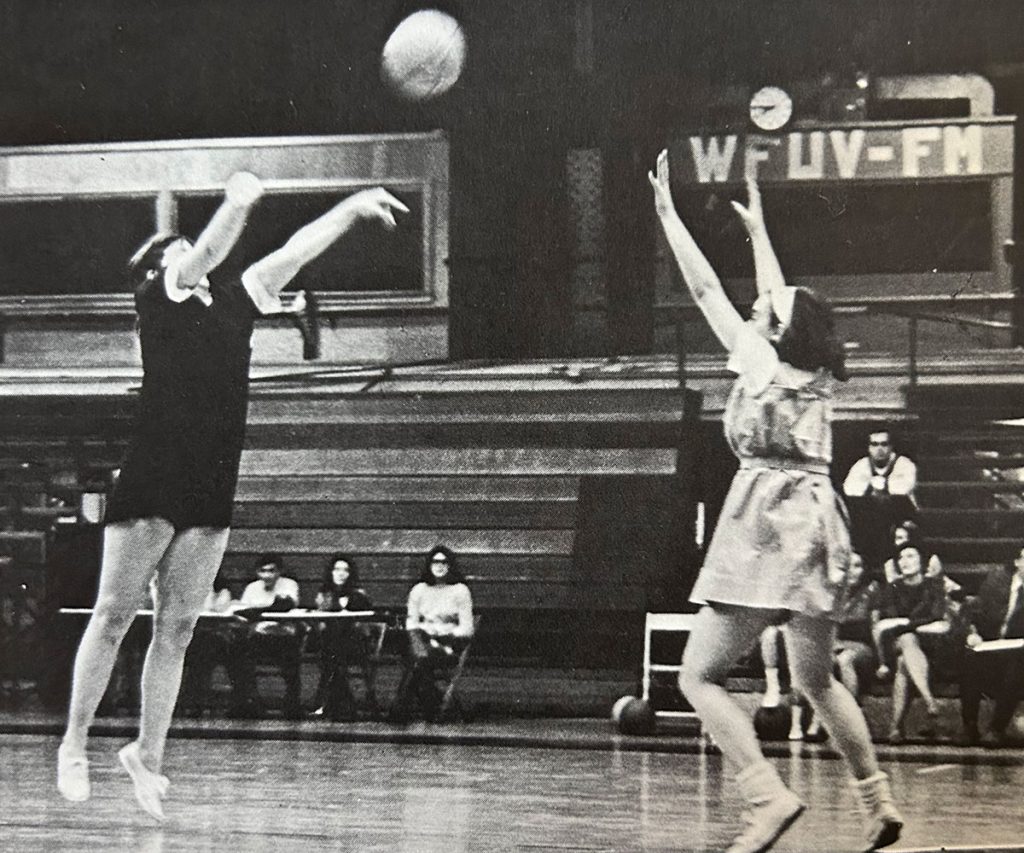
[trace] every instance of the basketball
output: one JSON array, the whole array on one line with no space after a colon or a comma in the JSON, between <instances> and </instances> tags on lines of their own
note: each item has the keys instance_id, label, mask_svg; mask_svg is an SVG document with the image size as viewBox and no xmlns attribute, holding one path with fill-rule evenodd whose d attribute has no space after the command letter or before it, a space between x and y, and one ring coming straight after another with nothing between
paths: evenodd
<instances>
[{"instance_id":1,"label":"basketball","mask_svg":"<svg viewBox=\"0 0 1024 853\"><path fill-rule=\"evenodd\" d=\"M462 72L466 56L466 39L458 22L452 16L437 10L422 10L409 15L395 28L384 45L381 60L382 79L399 95L410 100L427 100L445 93L455 84Z\"/></svg>"},{"instance_id":2,"label":"basketball","mask_svg":"<svg viewBox=\"0 0 1024 853\"><path fill-rule=\"evenodd\" d=\"M629 695L624 695L615 701L611 710L611 718L614 723L618 724L621 718L622 712L626 705L636 697Z\"/></svg>"},{"instance_id":3,"label":"basketball","mask_svg":"<svg viewBox=\"0 0 1024 853\"><path fill-rule=\"evenodd\" d=\"M622 734L641 735L651 734L655 731L656 719L653 709L647 701L637 698L630 697L621 710L619 720L619 729Z\"/></svg>"},{"instance_id":4,"label":"basketball","mask_svg":"<svg viewBox=\"0 0 1024 853\"><path fill-rule=\"evenodd\" d=\"M754 714L754 728L759 739L763 741L772 741L787 740L791 722L791 713L788 705L781 705L772 707L759 707Z\"/></svg>"}]
</instances>

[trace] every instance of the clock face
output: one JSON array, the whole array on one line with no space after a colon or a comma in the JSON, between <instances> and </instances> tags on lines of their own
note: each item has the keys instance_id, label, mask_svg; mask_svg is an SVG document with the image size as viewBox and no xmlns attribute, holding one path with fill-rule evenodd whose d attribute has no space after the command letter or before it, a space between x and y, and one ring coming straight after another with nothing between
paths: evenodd
<instances>
[{"instance_id":1,"label":"clock face","mask_svg":"<svg viewBox=\"0 0 1024 853\"><path fill-rule=\"evenodd\" d=\"M792 116L793 106L791 98L786 92L779 88L771 86L766 86L757 91L751 98L749 110L751 121L758 127L764 130L776 130L784 126Z\"/></svg>"}]
</instances>

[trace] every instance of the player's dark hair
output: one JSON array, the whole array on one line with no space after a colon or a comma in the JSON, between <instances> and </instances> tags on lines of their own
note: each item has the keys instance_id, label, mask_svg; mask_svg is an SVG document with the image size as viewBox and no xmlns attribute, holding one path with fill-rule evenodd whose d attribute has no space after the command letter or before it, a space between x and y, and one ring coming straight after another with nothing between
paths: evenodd
<instances>
[{"instance_id":1,"label":"player's dark hair","mask_svg":"<svg viewBox=\"0 0 1024 853\"><path fill-rule=\"evenodd\" d=\"M132 256L129 260L127 266L127 273L130 287L134 290L148 278L152 272L159 271L164 251L171 244L182 239L187 239L183 235L172 232L158 232L145 241Z\"/></svg>"},{"instance_id":2,"label":"player's dark hair","mask_svg":"<svg viewBox=\"0 0 1024 853\"><path fill-rule=\"evenodd\" d=\"M799 369L813 371L823 368L829 371L837 380L844 381L848 380L843 343L836 330L834 316L828 303L812 291L803 287L795 288L792 316L781 337L774 345L781 360Z\"/></svg>"}]
</instances>

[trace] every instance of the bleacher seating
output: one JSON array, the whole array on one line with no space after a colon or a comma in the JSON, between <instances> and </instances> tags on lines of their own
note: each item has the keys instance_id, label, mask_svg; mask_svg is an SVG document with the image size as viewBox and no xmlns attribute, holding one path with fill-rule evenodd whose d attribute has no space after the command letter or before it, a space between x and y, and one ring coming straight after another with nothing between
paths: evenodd
<instances>
[{"instance_id":1,"label":"bleacher seating","mask_svg":"<svg viewBox=\"0 0 1024 853\"><path fill-rule=\"evenodd\" d=\"M696 441L685 441L684 395L673 378L624 375L618 365L609 377L571 377L544 369L534 376L504 375L504 368L469 371L447 368L382 382L262 383L254 387L237 499L235 523L223 571L236 594L250 577L253 555L265 551L283 552L288 574L300 582L303 604L312 604L327 555L341 549L354 555L373 602L386 607L402 607L427 550L442 541L458 553L479 610L489 615L473 656L525 665L560 665L588 654L602 666L615 665L604 650L630 661L636 657L622 639L639 643L646 600L679 579L685 549L676 545L693 510L686 492ZM82 395L76 398L13 397L0 423L7 431L6 451L18 457L27 452L60 474L65 490L78 471L117 467L129 437L134 396ZM700 405L690 404L685 416L696 421Z\"/></svg>"},{"instance_id":2,"label":"bleacher seating","mask_svg":"<svg viewBox=\"0 0 1024 853\"><path fill-rule=\"evenodd\" d=\"M1024 427L1006 422L1024 415L1024 391L1017 385L1008 386L981 382L972 386L932 388L926 385L917 388L911 398L918 424L920 521L931 545L942 559L948 575L962 584L967 593L975 592L990 567L1013 558L1024 544Z\"/></svg>"}]
</instances>

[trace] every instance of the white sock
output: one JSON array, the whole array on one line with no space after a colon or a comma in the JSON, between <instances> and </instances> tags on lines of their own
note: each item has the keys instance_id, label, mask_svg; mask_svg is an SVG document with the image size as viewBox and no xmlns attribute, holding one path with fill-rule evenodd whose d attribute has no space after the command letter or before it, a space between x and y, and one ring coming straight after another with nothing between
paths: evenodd
<instances>
[{"instance_id":1,"label":"white sock","mask_svg":"<svg viewBox=\"0 0 1024 853\"><path fill-rule=\"evenodd\" d=\"M781 687L779 679L779 671L777 667L765 667L765 693L761 703L763 707L775 707L781 704Z\"/></svg>"}]
</instances>

